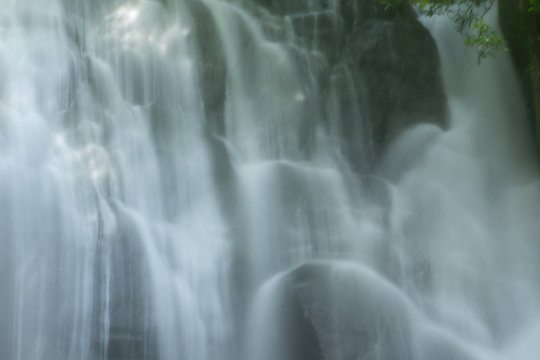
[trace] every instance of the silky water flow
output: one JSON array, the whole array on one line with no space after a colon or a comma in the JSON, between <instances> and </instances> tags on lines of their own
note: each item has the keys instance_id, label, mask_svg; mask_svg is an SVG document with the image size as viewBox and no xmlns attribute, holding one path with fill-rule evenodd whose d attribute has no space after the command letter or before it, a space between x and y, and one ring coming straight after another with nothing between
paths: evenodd
<instances>
[{"instance_id":1,"label":"silky water flow","mask_svg":"<svg viewBox=\"0 0 540 360\"><path fill-rule=\"evenodd\" d=\"M357 51L390 47L355 71L350 54L337 55L338 39L364 19L365 0L354 3L354 21L347 20L346 1L108 0L1 0L0 25L0 358L8 360L157 359L206 359L533 360L540 357L540 175L527 110L508 54L478 63L446 18L413 19L413 31L424 32L441 60L433 73L441 78L443 112L429 122L415 111L393 113L391 119L420 118L395 132L382 149L378 142L383 112L410 89L392 81L392 72L383 67L377 79L364 66L401 62L399 44L390 42L391 18L366 19ZM379 107L371 100L387 83L391 85ZM425 101L417 96L406 104Z\"/></svg>"}]
</instances>

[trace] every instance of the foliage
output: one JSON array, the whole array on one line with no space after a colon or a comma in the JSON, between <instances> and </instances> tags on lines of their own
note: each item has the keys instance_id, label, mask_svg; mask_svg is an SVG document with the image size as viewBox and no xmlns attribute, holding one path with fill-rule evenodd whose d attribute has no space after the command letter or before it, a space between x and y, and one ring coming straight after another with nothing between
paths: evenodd
<instances>
[{"instance_id":1,"label":"foliage","mask_svg":"<svg viewBox=\"0 0 540 360\"><path fill-rule=\"evenodd\" d=\"M491 26L480 20L474 22L471 27L473 32L465 37L465 43L477 50L478 62L482 59L489 56L494 56L494 53L501 51L508 51L505 41L499 36Z\"/></svg>"},{"instance_id":2,"label":"foliage","mask_svg":"<svg viewBox=\"0 0 540 360\"><path fill-rule=\"evenodd\" d=\"M453 21L457 31L465 36L465 44L476 50L478 57L478 62L487 57L491 57L500 51L507 51L506 43L497 33L493 27L484 21L485 16L495 3L495 0L409 0L409 3L415 6L426 16L443 15L449 16ZM387 8L391 8L403 3L405 0L377 0ZM540 7L540 0L529 0L536 5Z\"/></svg>"},{"instance_id":3,"label":"foliage","mask_svg":"<svg viewBox=\"0 0 540 360\"><path fill-rule=\"evenodd\" d=\"M529 5L528 12L531 13L540 13L540 0L530 0Z\"/></svg>"}]
</instances>

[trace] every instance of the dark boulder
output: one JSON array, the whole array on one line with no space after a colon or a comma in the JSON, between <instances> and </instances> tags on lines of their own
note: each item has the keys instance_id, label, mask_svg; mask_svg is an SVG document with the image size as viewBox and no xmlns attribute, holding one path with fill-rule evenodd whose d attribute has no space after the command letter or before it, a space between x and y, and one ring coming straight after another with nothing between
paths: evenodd
<instances>
[{"instance_id":1,"label":"dark boulder","mask_svg":"<svg viewBox=\"0 0 540 360\"><path fill-rule=\"evenodd\" d=\"M369 269L355 264L343 262L311 262L303 265L289 272L279 275L267 283L260 292L253 311L252 329L258 328L257 332L250 331L251 342L250 355L257 354L259 359L333 359L356 359L403 360L412 359L412 341L409 304L400 292L390 283Z\"/></svg>"},{"instance_id":2,"label":"dark boulder","mask_svg":"<svg viewBox=\"0 0 540 360\"><path fill-rule=\"evenodd\" d=\"M433 123L443 128L447 127L446 102L440 71L440 60L435 42L428 30L419 22L416 14L410 6L404 5L388 8L372 0L342 1L266 1L260 0L256 2L271 13L271 17L259 15L262 23L272 22L272 29L267 36L282 41L292 36L285 31L281 32L283 38L276 37L280 32L275 30L278 17L282 17L282 27L291 29L295 43L299 46L313 52L313 57L324 56L326 69L317 84L322 104L326 104L325 115L327 122L337 122L341 132L341 150L356 170L362 172L369 170L397 137L410 126L419 123Z\"/></svg>"}]
</instances>

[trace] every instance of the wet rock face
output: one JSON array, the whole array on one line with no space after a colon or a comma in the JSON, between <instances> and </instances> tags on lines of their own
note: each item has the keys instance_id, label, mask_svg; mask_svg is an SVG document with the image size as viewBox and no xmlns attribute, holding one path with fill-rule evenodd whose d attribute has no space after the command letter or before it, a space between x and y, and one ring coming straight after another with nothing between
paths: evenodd
<instances>
[{"instance_id":1,"label":"wet rock face","mask_svg":"<svg viewBox=\"0 0 540 360\"><path fill-rule=\"evenodd\" d=\"M199 1L187 1L186 4L190 11L195 38L202 40L196 42L201 60L198 64L199 69L202 101L204 101L204 107L207 118L208 124L215 133L222 135L224 130L223 127L223 117L227 72L225 58L219 36L219 32L216 25L212 20L210 11Z\"/></svg>"},{"instance_id":2,"label":"wet rock face","mask_svg":"<svg viewBox=\"0 0 540 360\"><path fill-rule=\"evenodd\" d=\"M319 82L320 90L327 98L325 103L333 103L326 110L326 117L336 117L335 108L340 110L342 150L356 169L361 170L371 167L392 141L407 127L420 122L434 123L444 128L446 124L446 101L440 74L440 63L435 43L428 31L420 24L411 8L406 6L389 10L371 0L347 1L281 1L257 0L256 2L273 14L284 17L286 25L291 28L296 43L323 55L327 62L323 78Z\"/></svg>"},{"instance_id":3,"label":"wet rock face","mask_svg":"<svg viewBox=\"0 0 540 360\"><path fill-rule=\"evenodd\" d=\"M409 22L401 22L369 20L360 25L355 26L354 35L347 44L345 59L350 65L355 78L362 78L369 91L365 100L370 110L368 114L371 123L376 152L380 153L391 140L408 126L418 122L432 122L444 125L445 98L438 71L439 65L438 57L434 42L428 32L412 18Z\"/></svg>"},{"instance_id":4,"label":"wet rock face","mask_svg":"<svg viewBox=\"0 0 540 360\"><path fill-rule=\"evenodd\" d=\"M277 280L268 292L266 313L272 314L269 318L280 321L278 325L268 324L269 333L264 336L265 341L259 344L258 353L264 354L266 348L270 349L279 344L290 344L280 347L280 359L377 359L381 360L412 359L411 334L408 305L398 291L385 280L369 270L359 266L350 264L325 262L326 263L307 263L287 273Z\"/></svg>"},{"instance_id":5,"label":"wet rock face","mask_svg":"<svg viewBox=\"0 0 540 360\"><path fill-rule=\"evenodd\" d=\"M257 18L269 41L279 43L288 57L296 62L300 78L311 79L311 83L306 85L307 100L305 118L308 138L318 118L324 118L327 123L336 123L341 151L356 171L365 172L377 167L377 161L399 134L412 125L423 122L446 126L446 99L442 85L439 56L433 38L417 19L412 9L406 6L388 10L373 0L301 0L254 0L243 3L245 10ZM205 4L195 1L187 1L200 58L198 65L200 87L209 129L219 136L224 134L224 107L229 70L218 28ZM256 57L255 52L251 51L243 55ZM311 140L305 140L307 149ZM264 85L256 84L257 89Z\"/></svg>"}]
</instances>

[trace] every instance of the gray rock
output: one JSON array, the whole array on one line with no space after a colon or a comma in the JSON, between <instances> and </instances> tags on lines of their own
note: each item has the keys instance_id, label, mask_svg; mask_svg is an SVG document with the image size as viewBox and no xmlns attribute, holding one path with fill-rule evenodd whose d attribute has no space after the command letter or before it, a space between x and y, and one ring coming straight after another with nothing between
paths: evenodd
<instances>
[{"instance_id":1,"label":"gray rock","mask_svg":"<svg viewBox=\"0 0 540 360\"><path fill-rule=\"evenodd\" d=\"M446 102L440 72L440 62L435 42L429 33L418 20L412 8L406 5L388 9L372 0L342 1L340 5L329 1L259 1L259 4L278 17L283 16L283 27L290 25L298 45L322 55L326 60L327 70L319 73L326 75L317 82L322 103L328 104L324 112L328 122L337 121L341 130L342 151L356 170L362 172L370 170L392 142L407 128L417 123L433 123L443 128L447 127ZM267 16L261 16L261 22L269 21ZM268 35L275 38L277 32L273 30Z\"/></svg>"},{"instance_id":2,"label":"gray rock","mask_svg":"<svg viewBox=\"0 0 540 360\"><path fill-rule=\"evenodd\" d=\"M259 355L269 353L264 349L279 348L279 354L273 353L267 358L294 359L356 359L403 360L412 359L411 334L408 303L399 291L387 281L369 269L351 263L339 262L311 262L272 279L262 292L254 311L260 314L266 314L259 321L267 320L265 330L255 335L258 339L253 339L254 349Z\"/></svg>"}]
</instances>

